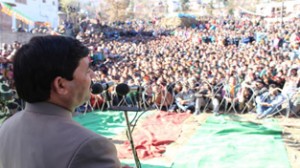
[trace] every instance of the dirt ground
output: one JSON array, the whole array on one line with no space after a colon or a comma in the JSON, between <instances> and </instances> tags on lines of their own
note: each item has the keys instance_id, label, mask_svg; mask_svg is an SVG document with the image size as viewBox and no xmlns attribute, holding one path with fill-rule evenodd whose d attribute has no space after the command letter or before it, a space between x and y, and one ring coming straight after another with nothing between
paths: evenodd
<instances>
[{"instance_id":1,"label":"dirt ground","mask_svg":"<svg viewBox=\"0 0 300 168\"><path fill-rule=\"evenodd\" d=\"M292 168L299 168L300 166L300 121L299 123L300 119L299 118L295 119L296 118L291 118L287 119L281 118L282 119L278 119L280 124L283 128L283 139L285 143L286 148L289 156L289 158L291 165Z\"/></svg>"}]
</instances>

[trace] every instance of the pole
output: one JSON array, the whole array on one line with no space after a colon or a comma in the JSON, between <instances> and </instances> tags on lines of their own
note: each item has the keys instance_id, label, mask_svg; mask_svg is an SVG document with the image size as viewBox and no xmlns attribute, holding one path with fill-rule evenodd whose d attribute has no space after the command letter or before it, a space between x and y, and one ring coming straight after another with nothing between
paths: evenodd
<instances>
[{"instance_id":1,"label":"pole","mask_svg":"<svg viewBox=\"0 0 300 168\"><path fill-rule=\"evenodd\" d=\"M283 14L284 4L284 0L281 0L282 4L281 2L281 27L283 27Z\"/></svg>"},{"instance_id":2,"label":"pole","mask_svg":"<svg viewBox=\"0 0 300 168\"><path fill-rule=\"evenodd\" d=\"M3 41L3 37L4 27L4 23L1 22L5 22L3 20L3 15L0 11L1 20L0 21L0 36L1 34L0 42L2 45ZM0 3L0 9L2 9L1 2Z\"/></svg>"},{"instance_id":3,"label":"pole","mask_svg":"<svg viewBox=\"0 0 300 168\"><path fill-rule=\"evenodd\" d=\"M136 167L137 168L141 168L138 157L134 144L132 136L131 127L130 129L130 124L128 116L128 113L126 109L124 112L124 114L125 118L127 127L127 133L128 139L131 145L132 152L133 154Z\"/></svg>"},{"instance_id":4,"label":"pole","mask_svg":"<svg viewBox=\"0 0 300 168\"><path fill-rule=\"evenodd\" d=\"M126 123L127 129L127 134L126 134L131 146L132 151L136 167L134 168L141 168L141 166L136 149L135 150L134 142L132 137L131 124L129 120L128 113L128 111L136 112L141 111L141 109L136 107L119 106L113 106L109 108L108 109L108 110L117 111L123 111Z\"/></svg>"}]
</instances>

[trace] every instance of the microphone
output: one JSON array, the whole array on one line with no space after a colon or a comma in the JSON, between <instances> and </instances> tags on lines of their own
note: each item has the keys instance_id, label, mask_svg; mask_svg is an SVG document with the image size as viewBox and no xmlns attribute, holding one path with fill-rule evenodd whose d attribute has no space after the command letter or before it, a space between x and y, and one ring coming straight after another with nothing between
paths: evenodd
<instances>
[{"instance_id":1,"label":"microphone","mask_svg":"<svg viewBox=\"0 0 300 168\"><path fill-rule=\"evenodd\" d=\"M91 88L92 91L90 91L94 94L99 94L106 90L107 90L112 86L114 85L114 82L112 81L105 83L94 83Z\"/></svg>"},{"instance_id":2,"label":"microphone","mask_svg":"<svg viewBox=\"0 0 300 168\"><path fill-rule=\"evenodd\" d=\"M131 86L126 85L128 84L122 83L118 85L117 84L116 91L119 95L123 96L131 92L140 92L144 90L144 88L140 86L137 85Z\"/></svg>"},{"instance_id":3,"label":"microphone","mask_svg":"<svg viewBox=\"0 0 300 168\"><path fill-rule=\"evenodd\" d=\"M127 94L128 92L129 94L130 89L128 85L124 83L122 83L116 86L116 91L119 95L123 96Z\"/></svg>"}]
</instances>

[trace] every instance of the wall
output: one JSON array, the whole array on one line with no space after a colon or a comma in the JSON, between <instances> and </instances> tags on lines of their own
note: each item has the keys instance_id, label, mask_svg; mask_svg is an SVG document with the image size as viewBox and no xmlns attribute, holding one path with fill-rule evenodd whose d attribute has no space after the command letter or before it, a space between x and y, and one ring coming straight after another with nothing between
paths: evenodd
<instances>
[{"instance_id":1,"label":"wall","mask_svg":"<svg viewBox=\"0 0 300 168\"><path fill-rule=\"evenodd\" d=\"M51 25L51 27L55 28L58 26L59 22L58 11L58 7L59 3L58 0L44 0L45 2L44 4L43 0L26 0L26 3L16 3L15 0L5 0L5 2L13 3L17 5L14 8L32 20L36 22L49 22ZM13 23L13 26L18 26L14 23ZM13 20L13 22L16 22L14 19ZM34 25L30 26L32 28L33 26Z\"/></svg>"},{"instance_id":2,"label":"wall","mask_svg":"<svg viewBox=\"0 0 300 168\"><path fill-rule=\"evenodd\" d=\"M7 15L0 12L0 31L10 30L12 26L12 21L11 17ZM0 10L1 12L1 8Z\"/></svg>"}]
</instances>

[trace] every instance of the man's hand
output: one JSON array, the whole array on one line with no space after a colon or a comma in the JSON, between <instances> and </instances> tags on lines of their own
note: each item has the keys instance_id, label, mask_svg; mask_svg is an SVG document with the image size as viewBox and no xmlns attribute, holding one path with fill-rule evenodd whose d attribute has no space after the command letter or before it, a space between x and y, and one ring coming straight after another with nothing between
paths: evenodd
<instances>
[{"instance_id":1,"label":"man's hand","mask_svg":"<svg viewBox=\"0 0 300 168\"><path fill-rule=\"evenodd\" d=\"M188 102L186 100L182 100L181 99L180 104L184 105Z\"/></svg>"},{"instance_id":2,"label":"man's hand","mask_svg":"<svg viewBox=\"0 0 300 168\"><path fill-rule=\"evenodd\" d=\"M263 103L260 104L263 106L267 106L268 107L273 106L271 104L263 102Z\"/></svg>"}]
</instances>

